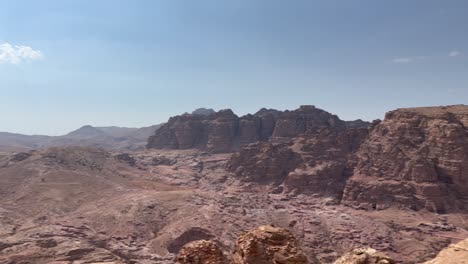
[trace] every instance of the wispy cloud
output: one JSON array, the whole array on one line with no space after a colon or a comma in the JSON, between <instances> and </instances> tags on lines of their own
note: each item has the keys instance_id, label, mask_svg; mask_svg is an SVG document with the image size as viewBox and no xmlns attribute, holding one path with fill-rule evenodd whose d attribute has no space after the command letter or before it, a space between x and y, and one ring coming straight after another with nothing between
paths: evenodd
<instances>
[{"instance_id":1,"label":"wispy cloud","mask_svg":"<svg viewBox=\"0 0 468 264\"><path fill-rule=\"evenodd\" d=\"M452 51L447 55L450 57L456 57L462 54L460 53L462 52L456 51Z\"/></svg>"},{"instance_id":2,"label":"wispy cloud","mask_svg":"<svg viewBox=\"0 0 468 264\"><path fill-rule=\"evenodd\" d=\"M9 43L0 44L0 64L4 63L19 64L23 62L31 61L40 59L44 58L43 53L39 50L35 50L29 46L15 45L14 46Z\"/></svg>"},{"instance_id":3,"label":"wispy cloud","mask_svg":"<svg viewBox=\"0 0 468 264\"><path fill-rule=\"evenodd\" d=\"M401 57L392 59L392 62L395 63L410 63L415 62L426 59L426 56L418 56L416 57Z\"/></svg>"},{"instance_id":4,"label":"wispy cloud","mask_svg":"<svg viewBox=\"0 0 468 264\"><path fill-rule=\"evenodd\" d=\"M428 60L433 61L447 56L450 57L457 57L461 55L462 54L461 52L456 50L452 50L446 55L439 54L439 55L429 56L425 56L405 57L399 57L392 59L393 64L394 63L405 64L411 63L420 62L427 59Z\"/></svg>"},{"instance_id":5,"label":"wispy cloud","mask_svg":"<svg viewBox=\"0 0 468 264\"><path fill-rule=\"evenodd\" d=\"M397 63L408 63L413 62L413 59L411 58L394 58L392 61L392 62Z\"/></svg>"}]
</instances>

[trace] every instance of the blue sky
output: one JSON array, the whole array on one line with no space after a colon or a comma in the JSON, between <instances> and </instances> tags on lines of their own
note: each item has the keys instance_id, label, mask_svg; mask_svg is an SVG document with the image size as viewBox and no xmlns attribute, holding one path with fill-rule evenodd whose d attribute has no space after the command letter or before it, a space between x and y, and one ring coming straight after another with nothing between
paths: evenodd
<instances>
[{"instance_id":1,"label":"blue sky","mask_svg":"<svg viewBox=\"0 0 468 264\"><path fill-rule=\"evenodd\" d=\"M110 125L139 127L164 122L171 116L200 107L231 108L238 114L252 113L263 107L282 109L294 109L303 104L311 104L336 114L346 120L360 118L370 120L383 117L386 111L401 107L468 103L468 1L400 0L294 0L196 0L125 0L75 0L0 0L0 130L30 134L62 134L86 124L105 126Z\"/></svg>"}]
</instances>

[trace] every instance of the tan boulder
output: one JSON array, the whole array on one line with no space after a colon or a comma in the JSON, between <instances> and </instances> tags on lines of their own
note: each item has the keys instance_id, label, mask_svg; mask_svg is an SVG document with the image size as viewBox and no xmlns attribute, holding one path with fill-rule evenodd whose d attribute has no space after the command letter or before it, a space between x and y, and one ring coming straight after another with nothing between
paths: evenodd
<instances>
[{"instance_id":1,"label":"tan boulder","mask_svg":"<svg viewBox=\"0 0 468 264\"><path fill-rule=\"evenodd\" d=\"M466 239L456 244L453 244L449 246L440 252L433 260L425 262L424 264L468 264L468 239Z\"/></svg>"},{"instance_id":2,"label":"tan boulder","mask_svg":"<svg viewBox=\"0 0 468 264\"><path fill-rule=\"evenodd\" d=\"M262 226L257 229L253 230L238 238L235 251L232 257L234 264L270 264L274 263L279 264L304 264L309 263L308 259L301 250L298 243L288 230L271 226Z\"/></svg>"},{"instance_id":3,"label":"tan boulder","mask_svg":"<svg viewBox=\"0 0 468 264\"><path fill-rule=\"evenodd\" d=\"M177 257L177 264L228 264L224 256L222 251L216 243L212 241L202 240L197 240L199 241L194 241L187 244L181 249Z\"/></svg>"},{"instance_id":4,"label":"tan boulder","mask_svg":"<svg viewBox=\"0 0 468 264\"><path fill-rule=\"evenodd\" d=\"M371 248L358 248L360 249L355 249L348 253L344 255L334 262L334 264L392 264L397 262L394 261L386 255L375 250Z\"/></svg>"}]
</instances>

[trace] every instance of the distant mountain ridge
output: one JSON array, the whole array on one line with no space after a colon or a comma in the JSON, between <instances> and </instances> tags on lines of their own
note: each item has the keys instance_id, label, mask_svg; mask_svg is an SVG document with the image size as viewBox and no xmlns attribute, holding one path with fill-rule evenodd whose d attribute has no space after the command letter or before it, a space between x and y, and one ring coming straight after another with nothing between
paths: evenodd
<instances>
[{"instance_id":1,"label":"distant mountain ridge","mask_svg":"<svg viewBox=\"0 0 468 264\"><path fill-rule=\"evenodd\" d=\"M4 132L0 132L0 150L9 151L20 151L58 146L91 146L101 148L108 150L135 150L144 148L147 140L161 125L153 125L153 126L138 128L119 127L115 126L103 127L95 127L90 125L86 125L65 135L59 136L31 135L27 135Z\"/></svg>"},{"instance_id":2,"label":"distant mountain ridge","mask_svg":"<svg viewBox=\"0 0 468 264\"><path fill-rule=\"evenodd\" d=\"M267 141L272 138L287 138L296 137L324 127L331 128L340 131L349 128L367 128L372 124L361 120L349 121L343 121L337 116L320 109L312 105L304 105L295 110L282 111L263 108L254 114L249 114L242 116L238 116L230 109L215 111L211 109L200 108L190 114L186 113L178 116L172 117L148 139L147 148L162 149L204 149L216 153L225 153L239 150L240 146L261 141Z\"/></svg>"}]
</instances>

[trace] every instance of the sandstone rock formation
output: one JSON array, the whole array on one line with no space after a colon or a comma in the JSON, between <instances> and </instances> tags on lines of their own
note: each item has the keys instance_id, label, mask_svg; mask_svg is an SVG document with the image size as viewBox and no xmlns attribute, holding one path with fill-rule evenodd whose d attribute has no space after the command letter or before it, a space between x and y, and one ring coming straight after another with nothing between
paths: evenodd
<instances>
[{"instance_id":1,"label":"sandstone rock formation","mask_svg":"<svg viewBox=\"0 0 468 264\"><path fill-rule=\"evenodd\" d=\"M466 239L456 244L453 244L448 247L440 252L433 260L425 262L424 264L468 264L468 239Z\"/></svg>"},{"instance_id":2,"label":"sandstone rock formation","mask_svg":"<svg viewBox=\"0 0 468 264\"><path fill-rule=\"evenodd\" d=\"M308 256L308 262L315 262L314 255L323 263L332 263L344 253L356 248L373 248L391 257L397 263L421 263L430 259L451 243L468 237L466 222L468 212L462 210L466 199L466 107L455 106L442 108L404 109L391 112L385 121L374 121L369 131L367 123L341 121L320 110L310 107L285 112L263 109L255 114L238 118L231 111L223 111L205 116L181 116L162 131L170 140L157 139L160 144L182 144L200 149L180 150L105 151L92 148L67 147L25 152L0 152L0 263L111 263L168 264L176 262L176 255L185 244L193 241L214 239L225 254L232 252L238 261L254 260L254 252L261 258L287 264L287 260L303 261L302 255ZM243 232L266 223L289 227L289 235L282 229L268 227L250 232L235 241ZM443 204L436 210L447 214L438 214L423 210L415 212L406 208L433 210L430 203ZM190 247L183 253L187 256L197 251L197 247ZM231 151L240 147L239 154L209 152ZM302 246L302 250L295 250L298 243L288 235L296 237ZM364 254L353 255L358 259L374 255ZM384 209L388 210L355 210L355 208ZM219 257L219 250L213 249L214 255Z\"/></svg>"},{"instance_id":3,"label":"sandstone rock formation","mask_svg":"<svg viewBox=\"0 0 468 264\"><path fill-rule=\"evenodd\" d=\"M178 255L176 264L228 264L221 250L216 243L212 241L202 240L198 240L187 244L181 249Z\"/></svg>"},{"instance_id":4,"label":"sandstone rock formation","mask_svg":"<svg viewBox=\"0 0 468 264\"><path fill-rule=\"evenodd\" d=\"M343 203L355 207L371 209L379 209L394 206L408 207L416 210L423 209L440 213L456 210L468 210L468 106L459 106L412 108L400 109L387 113L384 121L376 125L357 153L358 162L353 175L348 182L343 197Z\"/></svg>"},{"instance_id":5,"label":"sandstone rock formation","mask_svg":"<svg viewBox=\"0 0 468 264\"><path fill-rule=\"evenodd\" d=\"M344 255L334 262L334 264L392 264L397 263L384 254L378 252L374 249L370 248L361 248L359 249L355 249L348 253Z\"/></svg>"},{"instance_id":6,"label":"sandstone rock formation","mask_svg":"<svg viewBox=\"0 0 468 264\"><path fill-rule=\"evenodd\" d=\"M210 115L198 115L186 114L170 118L168 122L155 132L157 133L149 138L147 148L183 149L200 148L205 148L215 152L227 152L235 148L237 144L235 136L237 132L239 123L238 117L230 110L222 110Z\"/></svg>"},{"instance_id":7,"label":"sandstone rock formation","mask_svg":"<svg viewBox=\"0 0 468 264\"><path fill-rule=\"evenodd\" d=\"M233 259L233 264L269 264L273 263L296 264L304 264L309 263L309 261L300 248L296 240L288 230L271 226L262 226L257 229L253 230L238 238L235 251L232 257Z\"/></svg>"},{"instance_id":8,"label":"sandstone rock formation","mask_svg":"<svg viewBox=\"0 0 468 264\"><path fill-rule=\"evenodd\" d=\"M193 148L206 149L214 153L231 152L239 149L240 145L268 140L273 137L285 137L287 138L296 137L303 134L312 133L318 129L325 127L331 127L343 129L346 127L346 123L334 115L313 106L301 106L298 110L280 112L282 111L262 109L253 115L248 115L239 117L230 110L222 110L208 115L186 114L170 118L168 122L157 131L148 141L147 147L159 149L189 149Z\"/></svg>"},{"instance_id":9,"label":"sandstone rock formation","mask_svg":"<svg viewBox=\"0 0 468 264\"><path fill-rule=\"evenodd\" d=\"M290 147L291 143L287 141L288 142L276 143L260 142L247 145L241 148L240 152L233 155L229 165L230 169L236 173L243 181L251 181L261 183L268 183L281 184L290 172L292 171L303 162L299 154L293 151Z\"/></svg>"},{"instance_id":10,"label":"sandstone rock formation","mask_svg":"<svg viewBox=\"0 0 468 264\"><path fill-rule=\"evenodd\" d=\"M266 142L260 142L242 146L240 151L232 156L228 168L244 181L265 184L272 184L276 186L283 184L284 188L310 194L323 194L336 197L340 197L347 179L352 173L352 169L355 164L353 154L367 135L367 128L347 128L330 126L317 129L299 137L289 138L276 138Z\"/></svg>"}]
</instances>

